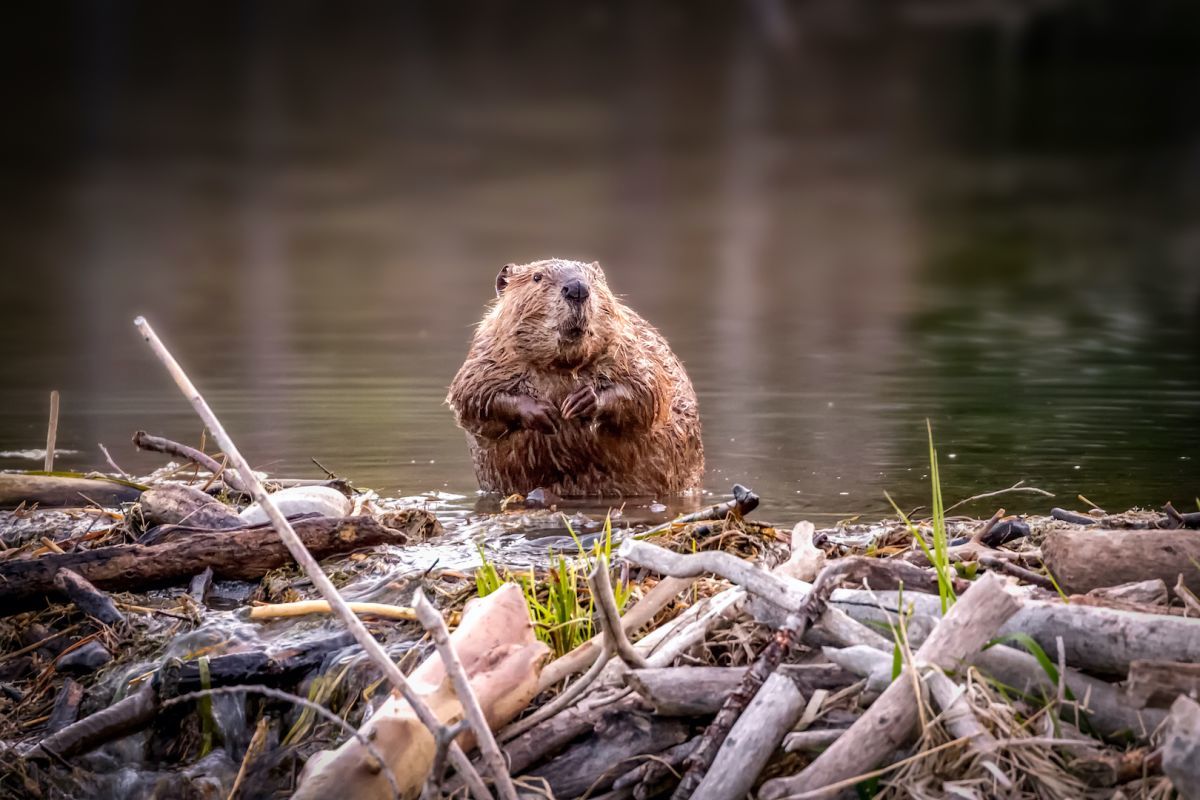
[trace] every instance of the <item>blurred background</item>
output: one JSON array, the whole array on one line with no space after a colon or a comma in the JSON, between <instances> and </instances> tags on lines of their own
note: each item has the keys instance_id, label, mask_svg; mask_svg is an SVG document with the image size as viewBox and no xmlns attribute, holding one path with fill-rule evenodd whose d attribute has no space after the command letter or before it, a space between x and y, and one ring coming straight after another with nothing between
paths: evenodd
<instances>
[{"instance_id":1,"label":"blurred background","mask_svg":"<svg viewBox=\"0 0 1200 800\"><path fill-rule=\"evenodd\" d=\"M6 22L5 118L0 134L0 468L37 467L51 389L61 390L60 468L105 468L99 441L132 473L162 463L128 443L137 428L195 444L201 425L130 325L138 312L152 320L253 463L278 475L320 477L312 456L342 476L387 493L475 492L466 445L442 401L503 263L553 256L600 260L614 290L662 330L687 365L700 397L712 493L744 481L764 496L764 515L882 513L886 489L907 507L929 501L925 418L933 421L947 502L1024 479L1059 496L1005 498L1009 510L1079 504L1077 492L1115 511L1133 504L1194 506L1200 483L1200 8L1193 2L938 0L778 2L136 3L99 1L29 5Z\"/></svg>"}]
</instances>

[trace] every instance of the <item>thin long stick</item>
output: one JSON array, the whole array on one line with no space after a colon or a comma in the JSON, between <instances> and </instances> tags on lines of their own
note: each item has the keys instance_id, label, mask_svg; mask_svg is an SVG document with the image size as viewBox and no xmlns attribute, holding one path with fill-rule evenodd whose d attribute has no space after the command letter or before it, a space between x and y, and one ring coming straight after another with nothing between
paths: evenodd
<instances>
[{"instance_id":1,"label":"thin long stick","mask_svg":"<svg viewBox=\"0 0 1200 800\"><path fill-rule=\"evenodd\" d=\"M253 620L264 620L332 613L330 604L322 599L255 606L249 610L249 618ZM418 617L412 608L379 603L359 602L349 602L348 607L357 614L370 615L384 619L403 621L417 621Z\"/></svg>"},{"instance_id":2,"label":"thin long stick","mask_svg":"<svg viewBox=\"0 0 1200 800\"><path fill-rule=\"evenodd\" d=\"M52 390L50 394L50 405L46 451L44 466L45 472L52 472L53 470L59 414L60 396L58 390Z\"/></svg>"},{"instance_id":3,"label":"thin long stick","mask_svg":"<svg viewBox=\"0 0 1200 800\"><path fill-rule=\"evenodd\" d=\"M231 461L254 500L264 509L276 532L294 558L373 662L410 705L418 718L435 735L442 725L431 709L415 691L381 645L349 607L268 494L249 465L199 392L144 318L140 316L133 322L158 358ZM476 800L490 800L490 795L471 763L456 742L450 746L451 761L457 771L462 774Z\"/></svg>"},{"instance_id":4,"label":"thin long stick","mask_svg":"<svg viewBox=\"0 0 1200 800\"><path fill-rule=\"evenodd\" d=\"M420 588L414 594L412 606L421 624L432 637L446 673L451 680L454 690L475 735L476 741L502 800L517 800L517 794L510 777L505 760L498 746L461 661L450 640L445 622L441 614L429 601Z\"/></svg>"}]
</instances>

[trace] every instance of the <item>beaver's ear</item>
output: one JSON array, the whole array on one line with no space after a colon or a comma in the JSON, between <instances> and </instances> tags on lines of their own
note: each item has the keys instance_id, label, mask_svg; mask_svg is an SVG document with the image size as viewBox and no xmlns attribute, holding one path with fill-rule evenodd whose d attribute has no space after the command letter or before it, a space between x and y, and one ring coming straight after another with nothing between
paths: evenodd
<instances>
[{"instance_id":1,"label":"beaver's ear","mask_svg":"<svg viewBox=\"0 0 1200 800\"><path fill-rule=\"evenodd\" d=\"M497 275L495 283L497 297L501 296L502 292L508 283L508 277L510 273L510 269L514 267L514 264L507 264L501 268L501 269Z\"/></svg>"}]
</instances>

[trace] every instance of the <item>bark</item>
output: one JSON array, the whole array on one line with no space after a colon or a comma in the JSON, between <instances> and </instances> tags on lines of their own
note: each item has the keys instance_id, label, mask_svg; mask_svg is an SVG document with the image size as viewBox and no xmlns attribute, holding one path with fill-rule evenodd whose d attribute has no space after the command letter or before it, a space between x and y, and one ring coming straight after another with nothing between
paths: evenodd
<instances>
[{"instance_id":1,"label":"bark","mask_svg":"<svg viewBox=\"0 0 1200 800\"><path fill-rule=\"evenodd\" d=\"M1151 707L1166 708L1181 694L1196 697L1200 696L1200 664L1194 663L1145 661L1134 661L1131 665L1125 684L1126 693L1132 703L1137 707Z\"/></svg>"},{"instance_id":2,"label":"bark","mask_svg":"<svg viewBox=\"0 0 1200 800\"><path fill-rule=\"evenodd\" d=\"M65 568L58 571L54 579L55 586L69 598L81 612L100 621L106 625L116 625L123 622L124 618L109 596L101 591L77 573Z\"/></svg>"},{"instance_id":3,"label":"bark","mask_svg":"<svg viewBox=\"0 0 1200 800\"><path fill-rule=\"evenodd\" d=\"M0 473L0 508L15 508L23 503L43 507L83 507L95 504L105 507L110 507L137 500L143 488L123 482L110 480L15 473Z\"/></svg>"},{"instance_id":4,"label":"bark","mask_svg":"<svg viewBox=\"0 0 1200 800\"><path fill-rule=\"evenodd\" d=\"M1189 530L1161 530L1144 532L1133 530L1056 530L1048 533L1042 545L1042 560L1067 593L1085 593L1093 589L1141 581L1160 579L1170 586L1174 586L1179 575L1183 575L1185 585L1194 592L1200 592L1200 536Z\"/></svg>"},{"instance_id":5,"label":"bark","mask_svg":"<svg viewBox=\"0 0 1200 800\"><path fill-rule=\"evenodd\" d=\"M1200 800L1200 704L1189 698L1180 695L1172 705L1163 744L1162 768L1164 773L1170 778L1173 786L1185 800Z\"/></svg>"},{"instance_id":6,"label":"bark","mask_svg":"<svg viewBox=\"0 0 1200 800\"><path fill-rule=\"evenodd\" d=\"M63 554L52 554L32 559L19 559L0 563L0 610L12 614L46 594L55 592L54 577L60 569L70 569L100 588L134 590L186 579L210 566L218 579L254 580L292 560L287 549L270 526L250 529L196 534L156 545L121 545ZM409 527L403 532L383 526L366 516L337 519L312 519L297 521L294 526L307 548L318 558L381 544L404 544L411 536L420 538L422 530L438 524L428 512L413 509L408 515Z\"/></svg>"},{"instance_id":7,"label":"bark","mask_svg":"<svg viewBox=\"0 0 1200 800\"><path fill-rule=\"evenodd\" d=\"M589 791L592 795L604 792L616 779L638 765L638 757L653 755L684 742L690 737L690 727L684 720L646 715L635 712L603 716L591 737L574 745L555 759L525 774L527 778L542 778L547 781L553 796L559 800L570 800Z\"/></svg>"}]
</instances>

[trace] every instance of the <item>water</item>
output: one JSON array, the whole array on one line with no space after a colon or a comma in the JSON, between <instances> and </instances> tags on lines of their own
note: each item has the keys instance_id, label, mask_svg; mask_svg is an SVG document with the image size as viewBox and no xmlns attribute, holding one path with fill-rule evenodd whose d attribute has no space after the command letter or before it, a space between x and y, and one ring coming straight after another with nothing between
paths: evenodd
<instances>
[{"instance_id":1,"label":"water","mask_svg":"<svg viewBox=\"0 0 1200 800\"><path fill-rule=\"evenodd\" d=\"M135 429L195 443L200 424L130 325L138 312L150 318L254 464L281 476L320 477L312 460L390 496L437 491L465 496L448 508L471 508L475 486L464 441L442 401L501 264L553 255L601 260L616 291L664 332L689 369L700 398L709 468L705 487L718 497L739 481L760 492L768 519L882 514L886 489L905 507L928 501L925 418L934 425L947 501L1025 480L1058 496L1004 498L1009 510L1077 504L1077 493L1112 509L1172 500L1182 509L1200 492L1200 126L1193 95L1200 66L1195 12L1185 3L1144 12L1119 3L1079 4L956 17L937 4L897 4L889 11L842 3L764 4L707 8L534 4L511 16L481 9L468 20L434 8L392 7L329 19L320 5L109 9L38 20L12 94L21 114L2 130L5 186L0 205L0 452L43 447L48 390L62 391L61 468L105 468L98 441L131 473L162 463L128 444ZM0 468L33 466L16 455L0 457Z\"/></svg>"}]
</instances>

